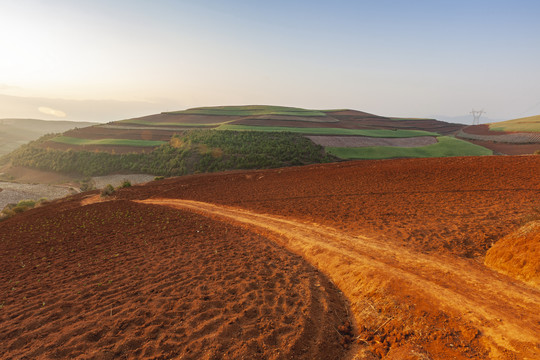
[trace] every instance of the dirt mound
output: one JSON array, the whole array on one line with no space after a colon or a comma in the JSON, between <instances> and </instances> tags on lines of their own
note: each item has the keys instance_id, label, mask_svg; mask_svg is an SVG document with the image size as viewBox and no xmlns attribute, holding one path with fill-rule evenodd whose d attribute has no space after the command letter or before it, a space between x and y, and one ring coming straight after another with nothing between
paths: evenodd
<instances>
[{"instance_id":1,"label":"dirt mound","mask_svg":"<svg viewBox=\"0 0 540 360\"><path fill-rule=\"evenodd\" d=\"M486 254L485 265L498 271L525 282L540 289L540 220L529 222L517 230L500 240L491 247Z\"/></svg>"},{"instance_id":2,"label":"dirt mound","mask_svg":"<svg viewBox=\"0 0 540 360\"><path fill-rule=\"evenodd\" d=\"M344 299L332 283L298 256L288 253L262 236L187 212L123 201L109 201L80 207L72 202L82 198L79 194L70 201L64 200L20 215L0 223L0 252L3 256L0 266L0 358L73 358L96 359L131 358L233 359L250 358L339 359L346 355L342 335L336 330L348 317Z\"/></svg>"}]
</instances>

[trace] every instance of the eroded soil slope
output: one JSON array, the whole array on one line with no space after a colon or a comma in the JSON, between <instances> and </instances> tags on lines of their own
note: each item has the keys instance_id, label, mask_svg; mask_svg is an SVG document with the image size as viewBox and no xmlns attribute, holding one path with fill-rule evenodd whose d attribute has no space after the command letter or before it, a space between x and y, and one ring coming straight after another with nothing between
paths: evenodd
<instances>
[{"instance_id":1,"label":"eroded soil slope","mask_svg":"<svg viewBox=\"0 0 540 360\"><path fill-rule=\"evenodd\" d=\"M260 235L188 212L124 201L110 201L79 206L84 194L68 200L33 210L0 223L0 358L116 359L120 358L181 359L252 359L335 359L344 357L346 350L340 343L344 337L335 330L348 319L344 298L328 279L298 256L289 253Z\"/></svg>"}]
</instances>

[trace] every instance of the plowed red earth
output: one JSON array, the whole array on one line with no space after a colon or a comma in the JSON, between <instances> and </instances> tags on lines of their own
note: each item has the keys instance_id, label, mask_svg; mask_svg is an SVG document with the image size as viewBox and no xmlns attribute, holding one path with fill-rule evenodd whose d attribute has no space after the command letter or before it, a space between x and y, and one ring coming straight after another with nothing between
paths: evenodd
<instances>
[{"instance_id":1,"label":"plowed red earth","mask_svg":"<svg viewBox=\"0 0 540 360\"><path fill-rule=\"evenodd\" d=\"M345 299L328 279L298 256L290 253L259 235L188 212L124 201L113 201L79 206L80 198L30 211L0 224L0 251L2 258L0 269L0 359L108 359L131 358L166 359L338 359L345 357L346 351L341 343L343 336L337 330L348 318Z\"/></svg>"},{"instance_id":2,"label":"plowed red earth","mask_svg":"<svg viewBox=\"0 0 540 360\"><path fill-rule=\"evenodd\" d=\"M356 322L361 356L396 356L403 359L403 351L418 352L418 345L424 352L417 357L470 359L475 358L529 359L540 358L540 291L483 267L483 257L489 246L516 228L522 218L540 203L540 156L520 156L516 157L492 157L363 161L285 169L192 176L168 180L149 186L135 188L118 196L187 209L230 223L244 226L269 237L302 255L329 275L349 298ZM174 199L189 199L205 202L198 204Z\"/></svg>"},{"instance_id":3,"label":"plowed red earth","mask_svg":"<svg viewBox=\"0 0 540 360\"><path fill-rule=\"evenodd\" d=\"M156 220L178 216L195 219L192 231L205 224L225 262L242 263L246 260L235 260L243 251L227 253L231 238L228 234L237 233L233 238L268 239L300 255L328 276L348 298L354 321L354 357L370 359L536 359L540 358L540 292L536 289L486 268L482 259L491 244L511 232L540 200L540 157L536 156L361 161L283 169L189 176L155 182L117 191L115 201L78 207L77 203L84 195L13 218L0 225L0 234L18 233L22 245L5 245L10 272L2 272L3 285L10 279L21 281L26 289L10 297L10 306L4 306L2 322L13 321L0 336L11 336L4 351L22 351L42 337L52 340L44 350L37 346L31 351L50 351L57 345L73 356L79 343L85 348L100 351L108 345L106 356L144 356L148 341L157 353L147 357L173 355L175 351L187 351L176 337L167 333L168 347L159 347L165 340L148 336L143 328L162 324L153 322L158 314L169 311L148 289L160 289L158 284L177 275L169 269L175 263L174 246L159 246L161 240L168 245L174 237L157 235L167 229L177 234L182 224L165 224ZM123 285L104 293L104 302L98 295L90 295L91 318L101 320L113 317L105 327L107 340L94 347L82 336L88 329L70 333L70 322L65 322L52 337L44 322L64 317L60 303L65 298L76 304L84 298L70 298L71 282L55 275L72 271L68 264L80 262L77 250L71 254L67 239L74 230L68 227L64 241L55 246L30 245L41 229L28 229L36 224L28 217L59 212L73 217L85 208L107 215L106 207L137 209L144 205L144 216L123 226L123 219L110 225L94 224L98 232L76 247L86 257L108 265L115 270L94 278L95 269L78 275L85 295L100 290L117 271L121 273L108 286ZM181 334L191 339L197 349L210 346L210 353L199 352L199 358L239 358L238 354L251 358L262 358L246 345L235 353L226 353L232 344L222 337L221 347L213 347L197 337L200 332L191 322ZM63 255L45 288L28 279L49 278L29 276L20 260L57 264L53 254L67 253L71 258ZM119 322L131 319L137 300L150 302L149 321L129 326L129 337L118 337ZM328 347L318 347L327 358L339 357L343 348L334 345L347 330L337 327ZM292 335L262 349L268 358L292 347L292 358L297 355L294 345L289 344ZM324 305L307 312L310 319L321 311L331 315L339 302L323 301ZM51 309L41 303L40 292L60 292ZM136 260L112 267L123 254L115 249L118 243L127 247L126 253ZM294 279L314 271L300 269L290 272L284 268L283 275ZM244 252L260 254L262 245L240 244ZM196 251L204 260L191 260L196 264L205 264L214 247L207 245L212 250ZM121 316L114 308L119 293L127 304ZM337 310L333 325L345 319L344 310ZM183 301L170 298L174 311L178 312ZM262 327L258 344L263 344L269 328ZM215 266L210 273L219 276L224 268ZM323 320L322 329L331 329L330 320ZM299 317L300 329L311 327ZM151 215L162 208L168 216ZM221 315L226 305L220 304L215 308ZM238 269L247 276L255 270L245 271L240 264ZM143 242L149 238L157 252ZM30 294L33 298L31 305L24 305ZM34 237L24 237L27 231L34 231ZM34 325L33 317L46 320ZM148 277L151 282L133 281ZM114 250L103 252L111 243ZM110 231L113 242L105 240ZM1 292L12 291L8 284ZM203 241L191 231L194 239ZM181 272L191 270L188 264ZM99 280L101 286L90 286ZM331 289L330 282L322 288ZM188 297L185 302L198 301ZM62 342L56 337L66 335Z\"/></svg>"}]
</instances>

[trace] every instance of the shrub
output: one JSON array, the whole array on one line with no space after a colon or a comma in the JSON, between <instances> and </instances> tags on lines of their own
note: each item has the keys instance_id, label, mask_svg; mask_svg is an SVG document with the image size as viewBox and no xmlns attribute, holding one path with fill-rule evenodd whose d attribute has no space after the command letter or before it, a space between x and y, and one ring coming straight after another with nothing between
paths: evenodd
<instances>
[{"instance_id":1,"label":"shrub","mask_svg":"<svg viewBox=\"0 0 540 360\"><path fill-rule=\"evenodd\" d=\"M112 195L115 191L114 187L110 184L109 184L104 188L103 188L101 192L101 196L104 197Z\"/></svg>"},{"instance_id":2,"label":"shrub","mask_svg":"<svg viewBox=\"0 0 540 360\"><path fill-rule=\"evenodd\" d=\"M81 181L80 191L84 192L96 189L91 178L86 178Z\"/></svg>"},{"instance_id":3,"label":"shrub","mask_svg":"<svg viewBox=\"0 0 540 360\"><path fill-rule=\"evenodd\" d=\"M166 177L162 176L157 176L153 179L156 181L158 180L162 180Z\"/></svg>"},{"instance_id":4,"label":"shrub","mask_svg":"<svg viewBox=\"0 0 540 360\"><path fill-rule=\"evenodd\" d=\"M31 200L22 200L18 202L17 207L21 207L32 208L35 206L36 202L37 201Z\"/></svg>"},{"instance_id":5,"label":"shrub","mask_svg":"<svg viewBox=\"0 0 540 360\"><path fill-rule=\"evenodd\" d=\"M26 211L32 208L33 207L25 206L18 205L12 209L13 213L21 213Z\"/></svg>"},{"instance_id":6,"label":"shrub","mask_svg":"<svg viewBox=\"0 0 540 360\"><path fill-rule=\"evenodd\" d=\"M126 179L126 181L125 179L119 187L120 188L124 188L131 187L132 185L130 181Z\"/></svg>"},{"instance_id":7,"label":"shrub","mask_svg":"<svg viewBox=\"0 0 540 360\"><path fill-rule=\"evenodd\" d=\"M537 149L534 153L534 155L540 155L540 148L538 151Z\"/></svg>"}]
</instances>

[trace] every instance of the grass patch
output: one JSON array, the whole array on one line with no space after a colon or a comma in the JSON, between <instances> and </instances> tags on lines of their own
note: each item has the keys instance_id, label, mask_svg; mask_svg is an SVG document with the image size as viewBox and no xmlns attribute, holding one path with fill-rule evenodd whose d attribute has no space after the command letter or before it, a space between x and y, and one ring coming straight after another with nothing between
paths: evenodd
<instances>
[{"instance_id":1,"label":"grass patch","mask_svg":"<svg viewBox=\"0 0 540 360\"><path fill-rule=\"evenodd\" d=\"M85 145L107 145L122 146L145 147L154 147L162 145L168 143L165 141L141 140L125 139L85 139L63 136L58 136L49 140L59 143L82 146Z\"/></svg>"},{"instance_id":2,"label":"grass patch","mask_svg":"<svg viewBox=\"0 0 540 360\"><path fill-rule=\"evenodd\" d=\"M483 147L461 140L445 136L437 137L438 143L420 147L411 148L378 146L372 147L351 148L329 147L325 148L327 152L342 159L377 159L400 158L440 157L463 156L470 156L493 155L492 151Z\"/></svg>"},{"instance_id":3,"label":"grass patch","mask_svg":"<svg viewBox=\"0 0 540 360\"><path fill-rule=\"evenodd\" d=\"M325 113L317 110L311 110L293 107L274 106L262 105L251 105L247 106L228 106L206 107L191 108L186 110L170 112L164 112L164 114L183 114L200 115L223 116L244 116L267 115L279 115L302 116L325 116Z\"/></svg>"},{"instance_id":4,"label":"grass patch","mask_svg":"<svg viewBox=\"0 0 540 360\"><path fill-rule=\"evenodd\" d=\"M308 128L286 127L278 127L243 125L221 125L216 130L250 131L271 132L287 132L316 135L352 135L372 137L401 138L424 136L440 136L436 133L419 130L375 130L353 129L331 128Z\"/></svg>"},{"instance_id":5,"label":"grass patch","mask_svg":"<svg viewBox=\"0 0 540 360\"><path fill-rule=\"evenodd\" d=\"M521 132L540 132L540 114L535 116L527 117L506 121L494 123L489 124L489 129L493 131Z\"/></svg>"},{"instance_id":6,"label":"grass patch","mask_svg":"<svg viewBox=\"0 0 540 360\"><path fill-rule=\"evenodd\" d=\"M129 124L145 125L152 126L174 127L185 128L185 127L192 128L205 128L216 127L226 122L220 122L205 124L186 123L178 122L152 122L147 120L141 119L129 119L125 120L121 120L114 123Z\"/></svg>"}]
</instances>

